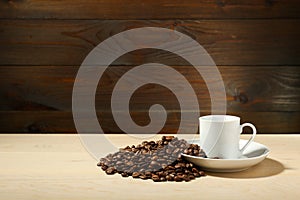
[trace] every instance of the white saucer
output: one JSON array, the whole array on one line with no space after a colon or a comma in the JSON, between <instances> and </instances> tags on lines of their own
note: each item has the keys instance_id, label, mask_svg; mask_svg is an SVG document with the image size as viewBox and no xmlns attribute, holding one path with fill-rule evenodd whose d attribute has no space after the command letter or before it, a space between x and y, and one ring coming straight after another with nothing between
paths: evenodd
<instances>
[{"instance_id":1,"label":"white saucer","mask_svg":"<svg viewBox=\"0 0 300 200\"><path fill-rule=\"evenodd\" d=\"M244 152L242 158L238 159L217 159L205 158L187 155L186 154L182 154L185 159L189 161L202 168L203 170L215 172L236 172L245 170L259 163L265 159L269 153L270 151L267 147L261 144L256 142L252 142L247 148ZM240 148L244 146L248 140L242 140L241 138L240 143ZM198 144L199 146L199 140L191 140L190 143Z\"/></svg>"}]
</instances>

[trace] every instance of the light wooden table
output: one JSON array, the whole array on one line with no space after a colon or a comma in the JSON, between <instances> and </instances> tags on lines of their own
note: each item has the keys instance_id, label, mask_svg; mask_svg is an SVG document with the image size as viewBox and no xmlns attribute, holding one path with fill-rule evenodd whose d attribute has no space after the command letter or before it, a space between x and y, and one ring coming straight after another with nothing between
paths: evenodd
<instances>
[{"instance_id":1,"label":"light wooden table","mask_svg":"<svg viewBox=\"0 0 300 200\"><path fill-rule=\"evenodd\" d=\"M2 134L0 138L0 200L19 199L102 199L140 199L216 199L300 199L300 135L258 135L254 140L268 146L271 152L267 160L246 171L237 173L211 173L206 177L187 182L173 182L155 183L150 180L143 180L130 178L123 178L119 175L108 176L96 166L97 161L92 158L82 146L78 135L68 135L64 134L54 135L44 135L38 134L32 135ZM126 135L112 135L107 136L121 146L129 144L137 144L138 140Z\"/></svg>"}]
</instances>

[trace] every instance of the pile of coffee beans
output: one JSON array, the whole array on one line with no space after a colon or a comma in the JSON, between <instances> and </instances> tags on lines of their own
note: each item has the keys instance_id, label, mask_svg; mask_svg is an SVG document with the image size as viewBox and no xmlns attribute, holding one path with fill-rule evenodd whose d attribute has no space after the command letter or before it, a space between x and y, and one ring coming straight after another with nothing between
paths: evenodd
<instances>
[{"instance_id":1,"label":"pile of coffee beans","mask_svg":"<svg viewBox=\"0 0 300 200\"><path fill-rule=\"evenodd\" d=\"M204 152L197 144L188 144L186 140L176 138L172 136L163 136L159 141L145 141L141 144L129 146L121 149L116 153L107 155L105 158L101 158L99 163L97 165L108 174L111 175L117 173L124 177L132 176L134 178L147 179L151 179L156 182L165 181L174 181L178 182L183 181L189 181L198 177L205 176L203 171L193 164L185 160L181 156L182 153L194 156L206 157Z\"/></svg>"}]
</instances>

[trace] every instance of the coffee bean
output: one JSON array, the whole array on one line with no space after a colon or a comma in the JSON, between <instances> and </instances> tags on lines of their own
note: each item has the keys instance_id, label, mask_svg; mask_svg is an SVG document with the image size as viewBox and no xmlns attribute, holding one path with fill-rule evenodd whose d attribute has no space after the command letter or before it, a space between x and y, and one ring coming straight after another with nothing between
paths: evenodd
<instances>
[{"instance_id":1,"label":"coffee bean","mask_svg":"<svg viewBox=\"0 0 300 200\"><path fill-rule=\"evenodd\" d=\"M127 172L124 172L120 174L122 175L120 176L124 177L128 177L129 176Z\"/></svg>"},{"instance_id":2,"label":"coffee bean","mask_svg":"<svg viewBox=\"0 0 300 200\"><path fill-rule=\"evenodd\" d=\"M192 172L197 173L198 173L198 170L196 168L192 168Z\"/></svg>"},{"instance_id":3,"label":"coffee bean","mask_svg":"<svg viewBox=\"0 0 300 200\"><path fill-rule=\"evenodd\" d=\"M174 177L174 181L179 182L183 181L182 180L180 177L176 176Z\"/></svg>"},{"instance_id":4,"label":"coffee bean","mask_svg":"<svg viewBox=\"0 0 300 200\"><path fill-rule=\"evenodd\" d=\"M182 167L178 164L177 163L174 167L176 168L174 169L178 169Z\"/></svg>"},{"instance_id":5,"label":"coffee bean","mask_svg":"<svg viewBox=\"0 0 300 200\"><path fill-rule=\"evenodd\" d=\"M194 177L200 177L200 174L196 172L193 173Z\"/></svg>"},{"instance_id":6,"label":"coffee bean","mask_svg":"<svg viewBox=\"0 0 300 200\"><path fill-rule=\"evenodd\" d=\"M202 176L206 176L205 172L203 171L199 171L199 175Z\"/></svg>"},{"instance_id":7,"label":"coffee bean","mask_svg":"<svg viewBox=\"0 0 300 200\"><path fill-rule=\"evenodd\" d=\"M183 179L184 179L185 182L189 182L191 179L190 180L189 176L185 175Z\"/></svg>"},{"instance_id":8,"label":"coffee bean","mask_svg":"<svg viewBox=\"0 0 300 200\"><path fill-rule=\"evenodd\" d=\"M162 169L164 169L169 165L165 164L163 164L161 165ZM168 163L170 162L169 160Z\"/></svg>"},{"instance_id":9,"label":"coffee bean","mask_svg":"<svg viewBox=\"0 0 300 200\"><path fill-rule=\"evenodd\" d=\"M198 155L199 153L200 152L196 149L193 150L194 155Z\"/></svg>"},{"instance_id":10,"label":"coffee bean","mask_svg":"<svg viewBox=\"0 0 300 200\"><path fill-rule=\"evenodd\" d=\"M175 167L170 165L171 166L166 167L170 170L174 170L175 168Z\"/></svg>"},{"instance_id":11,"label":"coffee bean","mask_svg":"<svg viewBox=\"0 0 300 200\"><path fill-rule=\"evenodd\" d=\"M152 157L151 156L151 160L156 161L158 158L158 156L156 155Z\"/></svg>"},{"instance_id":12,"label":"coffee bean","mask_svg":"<svg viewBox=\"0 0 300 200\"><path fill-rule=\"evenodd\" d=\"M173 177L171 175L167 175L166 177L167 181L173 181Z\"/></svg>"},{"instance_id":13,"label":"coffee bean","mask_svg":"<svg viewBox=\"0 0 300 200\"><path fill-rule=\"evenodd\" d=\"M160 177L160 181L166 181L166 178L164 177Z\"/></svg>"},{"instance_id":14,"label":"coffee bean","mask_svg":"<svg viewBox=\"0 0 300 200\"><path fill-rule=\"evenodd\" d=\"M148 171L146 172L145 173L146 178L147 177L151 177L152 175L152 173Z\"/></svg>"},{"instance_id":15,"label":"coffee bean","mask_svg":"<svg viewBox=\"0 0 300 200\"><path fill-rule=\"evenodd\" d=\"M149 179L147 178L150 178L145 175L141 175L138 177L144 180Z\"/></svg>"},{"instance_id":16,"label":"coffee bean","mask_svg":"<svg viewBox=\"0 0 300 200\"><path fill-rule=\"evenodd\" d=\"M206 157L204 151L197 144L189 144L184 140L180 140L171 136L163 136L161 140L156 141L143 141L142 144L127 146L121 149L116 153L107 155L105 158L101 158L99 163L96 164L108 174L120 173L122 177L132 176L133 178L150 179L156 182L163 181L189 181L195 179L195 177L205 176L205 173L191 163L185 160L181 156L181 152L189 155Z\"/></svg>"},{"instance_id":17,"label":"coffee bean","mask_svg":"<svg viewBox=\"0 0 300 200\"><path fill-rule=\"evenodd\" d=\"M150 165L158 165L160 164L156 161L152 161L151 160Z\"/></svg>"},{"instance_id":18,"label":"coffee bean","mask_svg":"<svg viewBox=\"0 0 300 200\"><path fill-rule=\"evenodd\" d=\"M174 139L174 136L165 136L165 140L170 141Z\"/></svg>"},{"instance_id":19,"label":"coffee bean","mask_svg":"<svg viewBox=\"0 0 300 200\"><path fill-rule=\"evenodd\" d=\"M122 161L118 161L117 160L116 165L120 165L124 163Z\"/></svg>"},{"instance_id":20,"label":"coffee bean","mask_svg":"<svg viewBox=\"0 0 300 200\"><path fill-rule=\"evenodd\" d=\"M111 175L116 173L116 169L113 167L108 167L105 172L109 175Z\"/></svg>"},{"instance_id":21,"label":"coffee bean","mask_svg":"<svg viewBox=\"0 0 300 200\"><path fill-rule=\"evenodd\" d=\"M138 178L140 176L140 172L133 172L132 175L133 178Z\"/></svg>"},{"instance_id":22,"label":"coffee bean","mask_svg":"<svg viewBox=\"0 0 300 200\"><path fill-rule=\"evenodd\" d=\"M157 175L152 175L152 180L155 182L159 182L160 181L160 177Z\"/></svg>"},{"instance_id":23,"label":"coffee bean","mask_svg":"<svg viewBox=\"0 0 300 200\"><path fill-rule=\"evenodd\" d=\"M108 167L109 166L104 165L100 168L105 171Z\"/></svg>"},{"instance_id":24,"label":"coffee bean","mask_svg":"<svg viewBox=\"0 0 300 200\"><path fill-rule=\"evenodd\" d=\"M192 180L196 178L192 175L190 175L188 176L190 180Z\"/></svg>"}]
</instances>

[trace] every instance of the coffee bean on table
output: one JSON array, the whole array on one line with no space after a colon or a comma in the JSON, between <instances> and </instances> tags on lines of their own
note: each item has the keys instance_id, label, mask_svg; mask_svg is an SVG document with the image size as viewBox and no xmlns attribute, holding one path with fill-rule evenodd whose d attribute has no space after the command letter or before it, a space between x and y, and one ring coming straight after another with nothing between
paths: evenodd
<instances>
[{"instance_id":1,"label":"coffee bean on table","mask_svg":"<svg viewBox=\"0 0 300 200\"><path fill-rule=\"evenodd\" d=\"M173 177L169 175L167 175L166 178L167 181L173 181Z\"/></svg>"},{"instance_id":2,"label":"coffee bean on table","mask_svg":"<svg viewBox=\"0 0 300 200\"><path fill-rule=\"evenodd\" d=\"M110 175L111 175L116 173L116 169L113 167L108 167L105 172Z\"/></svg>"},{"instance_id":3,"label":"coffee bean on table","mask_svg":"<svg viewBox=\"0 0 300 200\"><path fill-rule=\"evenodd\" d=\"M147 177L147 176L143 174L138 177L144 180L148 179L150 177Z\"/></svg>"},{"instance_id":4,"label":"coffee bean on table","mask_svg":"<svg viewBox=\"0 0 300 200\"><path fill-rule=\"evenodd\" d=\"M172 181L180 182L184 181L188 182L198 177L205 176L205 173L200 168L185 160L181 156L182 153L194 156L206 157L205 152L196 144L189 144L183 139L180 140L173 136L162 136L161 140L156 141L143 141L141 144L128 146L122 148L117 152L113 154L108 154L105 158L101 158L99 163L97 165L109 175L117 173L121 174L122 177L132 176L134 178L139 178L144 180L151 179L155 182Z\"/></svg>"},{"instance_id":5,"label":"coffee bean on table","mask_svg":"<svg viewBox=\"0 0 300 200\"><path fill-rule=\"evenodd\" d=\"M122 175L120 176L124 177L128 177L129 176L127 172L124 172L120 174Z\"/></svg>"},{"instance_id":6,"label":"coffee bean on table","mask_svg":"<svg viewBox=\"0 0 300 200\"><path fill-rule=\"evenodd\" d=\"M132 175L133 178L138 178L140 175L140 173L138 172L133 172Z\"/></svg>"},{"instance_id":7,"label":"coffee bean on table","mask_svg":"<svg viewBox=\"0 0 300 200\"><path fill-rule=\"evenodd\" d=\"M174 179L174 181L179 182L183 181L182 180L179 176L175 176Z\"/></svg>"},{"instance_id":8,"label":"coffee bean on table","mask_svg":"<svg viewBox=\"0 0 300 200\"><path fill-rule=\"evenodd\" d=\"M160 177L157 175L152 175L152 179L155 183L156 182L160 181Z\"/></svg>"},{"instance_id":9,"label":"coffee bean on table","mask_svg":"<svg viewBox=\"0 0 300 200\"><path fill-rule=\"evenodd\" d=\"M199 171L199 175L202 176L206 176L205 172L203 171Z\"/></svg>"},{"instance_id":10,"label":"coffee bean on table","mask_svg":"<svg viewBox=\"0 0 300 200\"><path fill-rule=\"evenodd\" d=\"M105 165L104 165L100 168L105 171L107 171L105 170L109 167Z\"/></svg>"}]
</instances>

